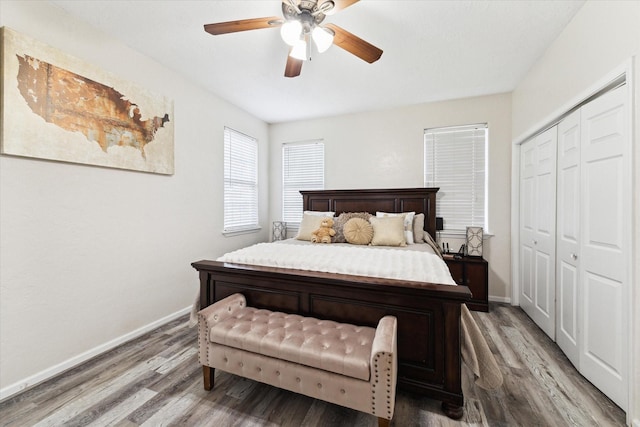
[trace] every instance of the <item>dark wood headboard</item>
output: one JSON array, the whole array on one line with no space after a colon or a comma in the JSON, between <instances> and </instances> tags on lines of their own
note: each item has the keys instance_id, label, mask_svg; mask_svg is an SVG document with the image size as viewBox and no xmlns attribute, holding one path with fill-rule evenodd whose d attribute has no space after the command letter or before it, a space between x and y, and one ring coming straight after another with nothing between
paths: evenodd
<instances>
[{"instance_id":1,"label":"dark wood headboard","mask_svg":"<svg viewBox=\"0 0 640 427\"><path fill-rule=\"evenodd\" d=\"M424 228L435 240L436 236L436 194L439 188L405 188L403 189L371 189L349 190L311 190L301 191L303 198L303 210L324 211L334 211L338 215L344 212L368 212L374 214L378 211L397 213L408 212L425 213L425 224Z\"/></svg>"}]
</instances>

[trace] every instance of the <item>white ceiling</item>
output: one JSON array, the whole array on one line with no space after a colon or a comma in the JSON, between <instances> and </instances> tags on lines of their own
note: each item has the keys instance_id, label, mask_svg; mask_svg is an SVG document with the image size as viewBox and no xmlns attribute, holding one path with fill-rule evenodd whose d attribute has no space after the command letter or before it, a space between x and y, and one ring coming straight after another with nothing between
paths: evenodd
<instances>
[{"instance_id":1,"label":"white ceiling","mask_svg":"<svg viewBox=\"0 0 640 427\"><path fill-rule=\"evenodd\" d=\"M242 1L238 0L216 1L98 1L52 0L60 7L250 113L269 123L384 109L414 104L511 91L581 7L585 1L543 0L496 1L363 0L329 17L324 21L334 23L382 49L384 53L378 62L369 64L336 46L304 63L300 77L288 78L283 77L288 47L281 41L278 29L265 29L213 36L203 30L204 24L231 20L281 15L281 2L277 0Z\"/></svg>"}]
</instances>

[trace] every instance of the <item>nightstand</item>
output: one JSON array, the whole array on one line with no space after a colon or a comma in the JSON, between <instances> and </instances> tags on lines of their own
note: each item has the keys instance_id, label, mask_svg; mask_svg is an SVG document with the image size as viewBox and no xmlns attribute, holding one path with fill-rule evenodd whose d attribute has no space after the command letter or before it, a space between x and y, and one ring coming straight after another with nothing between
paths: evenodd
<instances>
[{"instance_id":1,"label":"nightstand","mask_svg":"<svg viewBox=\"0 0 640 427\"><path fill-rule=\"evenodd\" d=\"M448 267L455 282L460 285L464 285L468 287L472 294L472 298L467 304L468 308L472 310L489 312L488 297L488 262L484 259L480 257L463 257L455 259L451 256L444 255L444 260Z\"/></svg>"}]
</instances>

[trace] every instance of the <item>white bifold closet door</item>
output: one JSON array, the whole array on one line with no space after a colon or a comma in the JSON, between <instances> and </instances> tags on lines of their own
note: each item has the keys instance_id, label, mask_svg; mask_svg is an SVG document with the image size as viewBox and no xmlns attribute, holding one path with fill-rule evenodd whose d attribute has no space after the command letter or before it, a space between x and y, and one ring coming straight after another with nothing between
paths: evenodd
<instances>
[{"instance_id":1,"label":"white bifold closet door","mask_svg":"<svg viewBox=\"0 0 640 427\"><path fill-rule=\"evenodd\" d=\"M579 368L580 353L578 331L581 320L579 306L579 298L580 286L579 280L580 246L580 172L581 136L580 109L567 117L558 125L557 195L557 232L556 297L556 342L576 368Z\"/></svg>"},{"instance_id":2,"label":"white bifold closet door","mask_svg":"<svg viewBox=\"0 0 640 427\"><path fill-rule=\"evenodd\" d=\"M521 208L521 263L522 279L521 304L526 313L550 336L551 316L546 316L540 298L554 286L545 284L546 254L555 258L555 341L581 373L623 409L628 408L629 342L629 305L631 274L632 194L631 185L629 125L626 84L595 99L563 119L557 126L557 181L555 255L548 251L540 252L540 240L546 236L548 213L540 203L553 204L548 200L540 202L541 184L552 180L536 181L548 168L535 165L540 162L535 151L542 141L537 137L522 145ZM530 206L542 208L540 212L534 211Z\"/></svg>"},{"instance_id":3,"label":"white bifold closet door","mask_svg":"<svg viewBox=\"0 0 640 427\"><path fill-rule=\"evenodd\" d=\"M555 271L556 261L555 257L556 221L556 158L557 130L555 126L521 145L520 219L520 305L539 327L553 339L555 334Z\"/></svg>"},{"instance_id":4,"label":"white bifold closet door","mask_svg":"<svg viewBox=\"0 0 640 427\"><path fill-rule=\"evenodd\" d=\"M629 133L629 111L626 84L586 104L581 110L581 186L579 278L579 308L581 312L580 349L580 372L624 410L628 408L629 345L628 341L630 320L628 300L630 296L631 265L630 258L632 228L633 196L631 188L631 137Z\"/></svg>"}]
</instances>

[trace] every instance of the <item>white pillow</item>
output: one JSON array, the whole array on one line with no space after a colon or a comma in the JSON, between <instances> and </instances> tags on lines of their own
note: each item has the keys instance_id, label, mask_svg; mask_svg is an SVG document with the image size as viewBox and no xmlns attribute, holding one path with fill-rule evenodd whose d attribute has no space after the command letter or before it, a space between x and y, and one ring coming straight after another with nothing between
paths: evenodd
<instances>
[{"instance_id":1,"label":"white pillow","mask_svg":"<svg viewBox=\"0 0 640 427\"><path fill-rule=\"evenodd\" d=\"M298 233L295 238L301 240L310 241L313 237L312 233L319 228L323 219L328 218L325 216L321 216L312 214L304 213L302 221L299 228Z\"/></svg>"},{"instance_id":2,"label":"white pillow","mask_svg":"<svg viewBox=\"0 0 640 427\"><path fill-rule=\"evenodd\" d=\"M373 227L373 237L371 243L372 246L406 246L406 243L404 229L404 219L400 216L393 217L371 217L370 221Z\"/></svg>"},{"instance_id":3,"label":"white pillow","mask_svg":"<svg viewBox=\"0 0 640 427\"><path fill-rule=\"evenodd\" d=\"M414 238L413 223L415 212L396 213L376 212L376 217L403 217L403 222L404 228L405 240L407 244L414 244Z\"/></svg>"}]
</instances>

